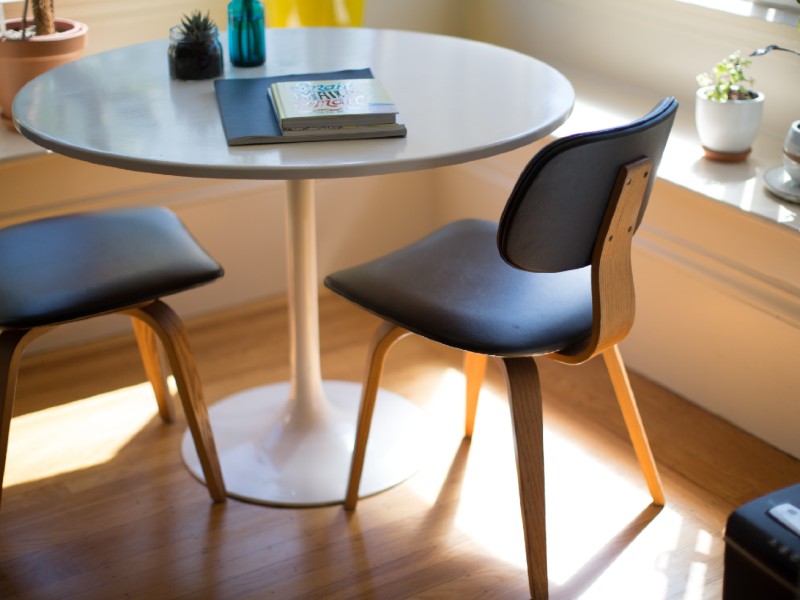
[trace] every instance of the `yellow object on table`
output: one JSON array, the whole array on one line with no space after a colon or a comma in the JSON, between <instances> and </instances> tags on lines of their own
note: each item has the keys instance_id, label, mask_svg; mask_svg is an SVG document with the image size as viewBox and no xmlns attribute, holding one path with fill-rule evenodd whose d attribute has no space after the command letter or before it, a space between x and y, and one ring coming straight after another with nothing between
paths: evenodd
<instances>
[{"instance_id":1,"label":"yellow object on table","mask_svg":"<svg viewBox=\"0 0 800 600\"><path fill-rule=\"evenodd\" d=\"M267 22L270 27L325 26L361 26L363 19L364 0L267 0Z\"/></svg>"}]
</instances>

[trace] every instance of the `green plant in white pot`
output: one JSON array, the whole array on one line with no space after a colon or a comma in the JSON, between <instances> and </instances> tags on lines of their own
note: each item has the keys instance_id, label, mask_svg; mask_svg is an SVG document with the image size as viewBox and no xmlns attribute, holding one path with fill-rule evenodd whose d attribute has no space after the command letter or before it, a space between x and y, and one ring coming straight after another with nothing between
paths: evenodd
<instances>
[{"instance_id":1,"label":"green plant in white pot","mask_svg":"<svg viewBox=\"0 0 800 600\"><path fill-rule=\"evenodd\" d=\"M750 60L744 57L737 51L718 63L710 73L703 73L697 76L697 82L701 87L697 90L695 118L697 131L707 157L715 160L734 161L744 160L749 153L760 126L763 112L764 94L749 88L753 80L747 76L745 70L750 64Z\"/></svg>"}]
</instances>

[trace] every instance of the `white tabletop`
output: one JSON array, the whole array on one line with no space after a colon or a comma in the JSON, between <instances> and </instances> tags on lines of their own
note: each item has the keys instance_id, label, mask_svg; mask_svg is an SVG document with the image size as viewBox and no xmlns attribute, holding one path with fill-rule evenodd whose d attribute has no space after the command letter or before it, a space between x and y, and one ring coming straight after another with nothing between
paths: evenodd
<instances>
[{"instance_id":1,"label":"white tabletop","mask_svg":"<svg viewBox=\"0 0 800 600\"><path fill-rule=\"evenodd\" d=\"M504 48L458 38L406 31L320 28L314 29L269 29L266 65L254 68L234 68L226 60L224 77L249 77L370 67L394 98L408 129L407 138L357 141L342 141L228 147L223 133L212 81L186 82L169 80L167 61L167 41L150 42L93 55L46 73L26 86L16 97L13 110L17 126L24 136L53 151L90 162L148 172L188 176L263 179L288 179L361 176L443 166L485 157L516 148L545 136L567 119L574 101L573 87L558 71L531 57Z\"/></svg>"}]
</instances>

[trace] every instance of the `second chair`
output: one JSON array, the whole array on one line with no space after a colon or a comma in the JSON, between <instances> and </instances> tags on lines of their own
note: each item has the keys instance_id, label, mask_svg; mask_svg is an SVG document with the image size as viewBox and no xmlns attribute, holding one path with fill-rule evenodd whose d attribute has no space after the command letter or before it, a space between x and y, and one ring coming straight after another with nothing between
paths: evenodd
<instances>
[{"instance_id":1,"label":"second chair","mask_svg":"<svg viewBox=\"0 0 800 600\"><path fill-rule=\"evenodd\" d=\"M530 593L535 600L548 597L546 550L542 402L537 366L532 357L542 356L575 365L601 354L609 371L630 437L655 504L665 503L661 484L617 345L628 334L634 319L634 291L631 264L631 240L642 218L677 109L677 101L668 97L641 119L613 129L561 138L542 149L524 169L505 207L499 224L479 219L453 222L418 242L376 260L329 275L324 282L330 289L385 320L373 337L362 396L345 508L352 510L356 505L371 419L386 355L393 343L411 332L466 352L467 406L466 435L470 437L487 356L497 356L505 374L516 443L518 474Z\"/></svg>"},{"instance_id":2,"label":"second chair","mask_svg":"<svg viewBox=\"0 0 800 600\"><path fill-rule=\"evenodd\" d=\"M200 382L184 325L175 313L159 298L208 283L223 275L222 267L203 250L174 213L164 207L141 208L81 213L42 219L0 229L0 488L1 492L18 373L23 352L29 343L58 325L111 313L121 313L131 317L147 376L154 390L162 421L172 421L173 413L155 339L160 339L169 361L188 424L200 459L210 495L215 502L222 502L227 498Z\"/></svg>"}]
</instances>

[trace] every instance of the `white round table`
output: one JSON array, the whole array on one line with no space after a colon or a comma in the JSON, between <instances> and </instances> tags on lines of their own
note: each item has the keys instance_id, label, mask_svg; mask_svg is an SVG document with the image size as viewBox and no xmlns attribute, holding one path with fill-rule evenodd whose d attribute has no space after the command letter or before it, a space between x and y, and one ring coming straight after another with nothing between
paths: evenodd
<instances>
[{"instance_id":1,"label":"white round table","mask_svg":"<svg viewBox=\"0 0 800 600\"><path fill-rule=\"evenodd\" d=\"M574 102L574 90L562 74L534 58L503 48L464 39L406 31L338 28L269 29L266 65L238 70L226 61L224 77L256 77L370 67L394 98L409 132L406 138L280 144L228 147L224 137L212 81L182 82L168 79L166 41L150 42L85 57L49 72L29 83L15 98L13 113L17 128L26 137L48 149L81 160L126 169L180 176L287 180L287 223L291 356L291 381L245 390L210 406L210 416L228 492L232 497L263 504L310 506L342 502L345 493L361 384L321 380L313 179L372 175L445 166L503 153L546 136L567 119ZM369 495L395 485L412 474L421 460L412 451L421 416L418 408L396 394L380 392L360 494ZM202 479L199 463L187 435L182 447L188 469Z\"/></svg>"}]
</instances>

